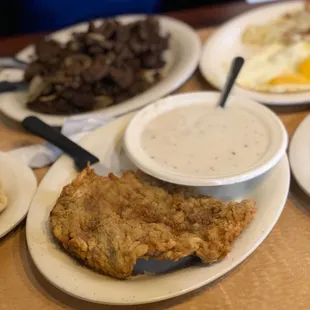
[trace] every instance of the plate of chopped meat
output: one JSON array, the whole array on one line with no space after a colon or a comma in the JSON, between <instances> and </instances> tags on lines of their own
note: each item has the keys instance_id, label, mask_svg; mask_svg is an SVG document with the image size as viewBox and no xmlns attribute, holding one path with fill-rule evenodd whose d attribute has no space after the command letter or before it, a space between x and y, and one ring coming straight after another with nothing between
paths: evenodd
<instances>
[{"instance_id":1,"label":"plate of chopped meat","mask_svg":"<svg viewBox=\"0 0 310 310\"><path fill-rule=\"evenodd\" d=\"M220 277L238 265L252 253L265 239L276 223L283 209L287 197L290 179L289 165L286 155L267 173L249 181L231 185L207 187L190 187L177 185L158 180L136 169L127 157L123 147L122 136L133 114L128 114L89 134L80 144L101 159L105 166L110 168L113 173L106 175L98 175L89 167L77 174L72 160L64 155L53 166L42 181L34 198L28 214L26 232L29 250L35 264L43 275L56 287L71 295L91 302L118 305L143 304L163 300L184 294L209 283Z\"/></svg>"},{"instance_id":2,"label":"plate of chopped meat","mask_svg":"<svg viewBox=\"0 0 310 310\"><path fill-rule=\"evenodd\" d=\"M1 94L1 111L8 116L18 121L22 121L26 116L35 115L51 125L62 126L65 117L77 114L88 114L99 113L108 117L114 117L137 109L173 91L186 81L197 67L200 55L201 45L199 37L191 27L178 20L163 16L131 15L83 23L57 32L26 48L16 55L17 59L27 63L23 78L25 87L17 91ZM4 70L0 80L8 79L12 81L18 70Z\"/></svg>"}]
</instances>

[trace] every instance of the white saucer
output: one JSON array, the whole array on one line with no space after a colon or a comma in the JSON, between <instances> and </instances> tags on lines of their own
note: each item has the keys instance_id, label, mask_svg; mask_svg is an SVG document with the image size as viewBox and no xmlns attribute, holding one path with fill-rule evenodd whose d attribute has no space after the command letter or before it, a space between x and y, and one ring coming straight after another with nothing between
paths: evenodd
<instances>
[{"instance_id":1,"label":"white saucer","mask_svg":"<svg viewBox=\"0 0 310 310\"><path fill-rule=\"evenodd\" d=\"M286 129L279 118L269 109L262 105L241 96L230 96L227 102L228 107L235 106L253 116L267 129L269 142L267 150L253 163L249 167L240 169L240 171L233 173L224 173L213 175L207 175L186 174L179 171L173 171L165 166L154 160L150 156L144 149L142 145L142 135L147 124L160 115L177 108L195 104L204 105L215 106L219 99L219 92L194 92L184 94L172 95L157 101L139 111L133 118L125 132L124 139L124 143L126 152L131 161L143 171L159 179L173 183L178 184L194 186L215 186L231 184L245 181L258 176L264 173L275 165L283 156L287 148L288 140Z\"/></svg>"},{"instance_id":2,"label":"white saucer","mask_svg":"<svg viewBox=\"0 0 310 310\"><path fill-rule=\"evenodd\" d=\"M164 78L155 85L143 93L121 103L103 109L85 113L81 113L78 115L91 115L98 113L106 117L112 117L124 114L138 109L152 101L162 97L173 91L182 85L192 74L198 65L201 49L201 43L199 38L194 29L182 22L172 18L164 16L158 16L163 33L171 33L170 47L166 54L167 65L164 69ZM65 116L41 114L33 112L26 107L27 95L26 91L5 93L0 96L0 109L4 114L13 119L20 122L26 117L30 115L35 115L47 123L53 126L60 126L64 123ZM87 23L83 23L57 32L48 36L61 42L66 42L70 37L72 33L86 30L88 26ZM18 59L29 62L34 53L34 46L28 46L16 55ZM16 70L3 70L0 74L0 80L7 79L14 80L17 73ZM126 23L143 18L146 15L130 15L117 17L120 21Z\"/></svg>"},{"instance_id":3,"label":"white saucer","mask_svg":"<svg viewBox=\"0 0 310 310\"><path fill-rule=\"evenodd\" d=\"M202 54L199 66L203 76L216 88L221 89L225 82L229 65L232 59L236 56L243 56L245 59L251 55L248 50L241 42L240 38L245 28L252 24L264 24L279 17L285 13L303 8L303 1L290 1L280 3L270 4L247 12L229 21L220 27L206 42L203 48ZM304 104L309 103L310 91L296 93L284 94L270 94L257 92L245 89L235 86L233 91L237 94L244 96L259 102L274 105Z\"/></svg>"},{"instance_id":4,"label":"white saucer","mask_svg":"<svg viewBox=\"0 0 310 310\"><path fill-rule=\"evenodd\" d=\"M310 115L308 115L299 126L296 130L291 140L289 150L289 158L292 172L297 182L304 191L310 196L310 168L309 170L310 162L310 140L309 136L310 130Z\"/></svg>"},{"instance_id":5,"label":"white saucer","mask_svg":"<svg viewBox=\"0 0 310 310\"><path fill-rule=\"evenodd\" d=\"M27 213L34 194L36 190L37 184L36 179L31 169L26 166L14 158L4 153L0 152L0 181L5 193L8 197L8 205L4 211L0 213L0 238L7 234L23 220Z\"/></svg>"},{"instance_id":6,"label":"white saucer","mask_svg":"<svg viewBox=\"0 0 310 310\"><path fill-rule=\"evenodd\" d=\"M96 303L126 305L148 303L163 300L187 293L211 282L220 277L238 265L254 251L267 236L277 221L283 209L287 197L290 180L290 174L288 161L286 156L270 171L265 175L250 181L230 186L205 188L205 192L225 200L246 198L255 199L257 203L257 213L254 220L234 244L231 252L225 259L218 263L210 265L195 264L189 267L154 276L148 274L133 277L127 280L118 280L97 273L80 265L60 248L55 242L51 234L49 224L49 214L64 185L71 181L76 173L71 159L65 155L54 164L40 184L29 211L26 228L27 242L31 256L35 264L43 275L54 285L65 292L78 298ZM82 141L82 145L104 161L106 165L117 169L127 167L131 164L125 158L121 148L122 135L132 115L129 115L116 120L90 134Z\"/></svg>"}]
</instances>

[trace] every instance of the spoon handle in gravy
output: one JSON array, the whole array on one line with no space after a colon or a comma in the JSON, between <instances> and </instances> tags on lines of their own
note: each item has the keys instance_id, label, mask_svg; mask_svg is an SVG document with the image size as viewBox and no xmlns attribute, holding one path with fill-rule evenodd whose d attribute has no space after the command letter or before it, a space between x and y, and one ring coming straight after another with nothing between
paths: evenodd
<instances>
[{"instance_id":1,"label":"spoon handle in gravy","mask_svg":"<svg viewBox=\"0 0 310 310\"><path fill-rule=\"evenodd\" d=\"M221 93L220 99L218 105L224 108L228 97L234 84L237 77L244 63L244 59L241 57L235 57L231 65L230 70L223 89Z\"/></svg>"}]
</instances>

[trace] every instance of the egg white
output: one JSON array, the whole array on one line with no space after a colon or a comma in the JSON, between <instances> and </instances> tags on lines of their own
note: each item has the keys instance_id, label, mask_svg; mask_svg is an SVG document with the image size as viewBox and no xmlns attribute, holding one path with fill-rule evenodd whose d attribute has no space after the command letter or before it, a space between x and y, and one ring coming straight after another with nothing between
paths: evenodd
<instances>
[{"instance_id":1,"label":"egg white","mask_svg":"<svg viewBox=\"0 0 310 310\"><path fill-rule=\"evenodd\" d=\"M308 84L284 84L270 85L269 82L274 78L286 74L298 74L298 65L304 60L310 57L310 43L301 41L295 44L288 46L278 43L270 45L246 61L244 66L237 81L237 84L242 87L261 92L280 93L297 92L310 90L310 80Z\"/></svg>"}]
</instances>

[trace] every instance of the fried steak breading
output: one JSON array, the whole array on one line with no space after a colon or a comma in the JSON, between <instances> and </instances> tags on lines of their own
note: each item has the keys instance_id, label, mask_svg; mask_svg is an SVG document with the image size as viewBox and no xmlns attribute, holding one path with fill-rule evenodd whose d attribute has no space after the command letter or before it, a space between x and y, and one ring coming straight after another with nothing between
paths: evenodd
<instances>
[{"instance_id":1,"label":"fried steak breading","mask_svg":"<svg viewBox=\"0 0 310 310\"><path fill-rule=\"evenodd\" d=\"M176 260L189 255L196 255L205 263L211 263L224 258L231 249L232 243L253 218L256 210L254 201L248 200L226 204L216 199L204 196L196 197L189 197L188 192L174 188L170 191L163 188L146 184L134 172L126 172L120 179L112 174L107 177L97 176L92 169L88 168L79 174L71 184L65 186L50 215L51 228L55 236L69 253L82 260L90 267L97 271L120 279L124 279L132 274L137 258L153 258L159 260Z\"/></svg>"}]
</instances>

